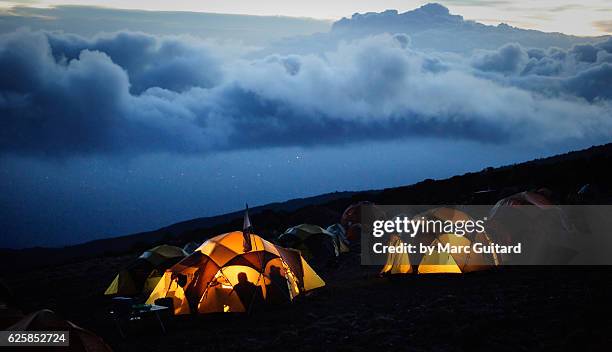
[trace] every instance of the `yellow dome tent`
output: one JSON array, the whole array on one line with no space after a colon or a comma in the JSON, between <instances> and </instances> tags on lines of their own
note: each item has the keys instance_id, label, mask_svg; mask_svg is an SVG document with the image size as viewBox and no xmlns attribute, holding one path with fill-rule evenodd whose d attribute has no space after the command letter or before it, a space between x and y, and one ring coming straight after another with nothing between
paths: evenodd
<instances>
[{"instance_id":1,"label":"yellow dome tent","mask_svg":"<svg viewBox=\"0 0 612 352\"><path fill-rule=\"evenodd\" d=\"M119 272L106 290L104 295L135 296L143 293L148 294L154 289L165 270L187 255L181 248L168 245L160 245L146 251L137 259Z\"/></svg>"},{"instance_id":2,"label":"yellow dome tent","mask_svg":"<svg viewBox=\"0 0 612 352\"><path fill-rule=\"evenodd\" d=\"M251 242L251 251L245 252L243 244L243 232L230 232L212 238L205 242L192 254L166 271L147 301L149 305L162 298L171 298L175 314L230 312L246 312L256 305L279 301L279 293L285 294L281 300L290 301L300 294L325 285L323 281L307 263L298 251L279 247L254 234L249 234ZM249 292L245 300L245 291Z\"/></svg>"},{"instance_id":3,"label":"yellow dome tent","mask_svg":"<svg viewBox=\"0 0 612 352\"><path fill-rule=\"evenodd\" d=\"M473 253L453 253L434 251L430 254L388 253L387 260L380 274L404 274L417 273L421 274L440 273L462 273L488 269L499 264L496 254ZM417 245L421 243L429 246L441 244L456 248L460 246L471 246L475 243L481 243L488 246L491 242L486 233L482 232L476 232L459 236L453 233L426 233L420 232L408 240ZM416 216L415 218L423 218L427 220L456 221L464 221L473 220L470 216L459 210L448 208L436 208ZM399 235L393 235L390 239L389 246L402 246L405 242Z\"/></svg>"}]
</instances>

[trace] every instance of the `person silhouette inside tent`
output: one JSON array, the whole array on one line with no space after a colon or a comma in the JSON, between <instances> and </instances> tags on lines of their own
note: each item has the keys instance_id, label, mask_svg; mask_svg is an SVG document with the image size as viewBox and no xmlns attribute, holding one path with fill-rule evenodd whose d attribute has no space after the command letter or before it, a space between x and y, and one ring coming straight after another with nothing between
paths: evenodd
<instances>
[{"instance_id":1,"label":"person silhouette inside tent","mask_svg":"<svg viewBox=\"0 0 612 352\"><path fill-rule=\"evenodd\" d=\"M266 285L266 302L269 304L280 304L289 301L289 288L287 284L287 279L282 275L279 267L272 265L270 268L269 279L270 277L270 284Z\"/></svg>"},{"instance_id":2,"label":"person silhouette inside tent","mask_svg":"<svg viewBox=\"0 0 612 352\"><path fill-rule=\"evenodd\" d=\"M246 272L240 272L237 276L238 282L233 288L247 312L251 312L255 308L260 306L263 301L263 297L262 292L260 287L256 285L249 281Z\"/></svg>"}]
</instances>

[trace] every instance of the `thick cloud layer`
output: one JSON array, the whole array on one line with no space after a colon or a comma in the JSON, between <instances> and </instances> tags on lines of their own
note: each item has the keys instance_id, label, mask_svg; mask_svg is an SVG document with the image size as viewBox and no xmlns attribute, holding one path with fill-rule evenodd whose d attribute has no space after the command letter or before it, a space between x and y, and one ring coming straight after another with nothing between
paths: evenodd
<instances>
[{"instance_id":1,"label":"thick cloud layer","mask_svg":"<svg viewBox=\"0 0 612 352\"><path fill-rule=\"evenodd\" d=\"M296 145L337 144L428 136L474 140L490 143L562 143L566 140L588 139L598 143L612 138L611 87L610 42L577 46L570 50L529 50L511 43L495 51L479 51L471 57L426 54L410 49L410 39L404 35L380 35L342 44L337 50L320 56L277 55L247 60L235 48L178 37L157 37L139 33L121 32L88 39L72 35L20 30L0 37L0 119L3 127L0 131L0 152L39 155L76 155L102 153L142 153L159 151L185 153L203 153L220 150Z\"/></svg>"},{"instance_id":2,"label":"thick cloud layer","mask_svg":"<svg viewBox=\"0 0 612 352\"><path fill-rule=\"evenodd\" d=\"M546 95L558 97L568 95L585 99L590 102L597 101L607 104L612 97L612 38L605 41L591 44L580 44L567 51L556 48L546 50L538 49L526 49L516 44L508 44L495 51L479 51L472 60L472 65L481 71L502 74L510 78L508 83Z\"/></svg>"}]
</instances>

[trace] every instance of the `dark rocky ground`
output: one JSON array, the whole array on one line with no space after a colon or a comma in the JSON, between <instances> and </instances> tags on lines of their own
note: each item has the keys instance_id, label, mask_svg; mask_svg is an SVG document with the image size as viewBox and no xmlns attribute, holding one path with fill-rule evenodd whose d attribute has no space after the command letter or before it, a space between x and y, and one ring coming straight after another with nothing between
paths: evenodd
<instances>
[{"instance_id":1,"label":"dark rocky ground","mask_svg":"<svg viewBox=\"0 0 612 352\"><path fill-rule=\"evenodd\" d=\"M360 267L358 254L346 254L335 267L322 272L327 286L291 304L250 316L236 315L232 316L166 317L167 333L162 335L155 321L141 321L131 325L129 338L122 339L104 313L107 302L101 294L117 270L132 257L101 258L9 277L8 281L26 310L49 308L102 336L116 351L167 351L174 350L199 351L262 350L357 350L388 349L426 351L484 350L513 351L609 350L612 338L609 332L612 325L612 267L519 267L459 275L414 276L399 278L381 278L377 276L377 267Z\"/></svg>"}]
</instances>

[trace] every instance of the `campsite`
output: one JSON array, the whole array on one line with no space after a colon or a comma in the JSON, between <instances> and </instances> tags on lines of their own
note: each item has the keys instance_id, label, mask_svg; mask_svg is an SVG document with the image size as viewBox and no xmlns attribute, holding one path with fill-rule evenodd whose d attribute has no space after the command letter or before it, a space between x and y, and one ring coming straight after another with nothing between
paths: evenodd
<instances>
[{"instance_id":1,"label":"campsite","mask_svg":"<svg viewBox=\"0 0 612 352\"><path fill-rule=\"evenodd\" d=\"M432 351L436 352L609 351L612 345L612 23L612 1L444 0L433 4L415 0L311 1L178 0L0 0L0 351L138 352L205 351Z\"/></svg>"},{"instance_id":2,"label":"campsite","mask_svg":"<svg viewBox=\"0 0 612 352\"><path fill-rule=\"evenodd\" d=\"M492 348L503 350L558 350L580 345L595 349L610 343L607 331L612 323L608 298L612 291L612 271L607 267L542 267L504 266L457 275L455 269L446 269L446 274L380 277L381 271L397 269L360 265L360 254L352 241L349 251L337 252L331 232L315 226L297 226L304 231L300 236L308 238L310 233L322 234L330 249L330 257L313 269L304 264L317 283L302 293L291 281L288 286L297 288L292 300L268 307L257 307L247 314L238 299L199 304L200 314L189 314L192 306L177 285L173 290L171 276L192 272L190 268L218 268L198 252L224 256L225 265L242 262L205 244L190 255L179 246L178 239L187 244L199 233L205 238L208 233L218 233L229 227L239 229L243 224L242 214L237 214L237 220L210 229L191 230L173 240L175 246L156 246L141 254L133 247L122 253L76 258L49 266L20 271L18 258L14 258L14 271L3 278L23 312L49 309L99 337L114 351L148 350L163 351L170 347L185 350L259 350L264 347L273 350L370 350L372 346L414 350L456 350ZM605 166L612 160L612 146L608 145L575 153L437 181L429 181L410 187L357 194L348 199L319 205L336 209L337 221L341 220L341 209L366 197L380 201L380 196L390 197L417 192L424 187L429 195L470 182L473 190L481 187L475 180L493 175L500 180L524 181L513 178L523 173L537 187L547 181L542 175L553 175L576 164L587 163L591 166L573 175L576 180L608 179L610 170ZM164 311L161 315L162 327L150 312L118 329L108 310L112 302L110 298L118 289L136 288L154 293L141 297L141 302L150 303L172 291L175 312ZM298 271L290 259L291 251L286 251L259 236L250 235L253 248L265 248L283 270ZM236 284L234 277L239 271L246 271L248 280L257 283L258 273L246 267L225 272L227 279L214 275L217 269L201 271L220 281L218 291ZM243 233L238 230L210 242L243 254ZM265 229L266 219L287 214L260 213L251 208L251 220L256 232L281 233ZM557 189L576 189L571 180L555 178ZM416 270L425 273L443 266L422 264ZM264 256L248 256L256 268ZM451 193L469 200L470 191ZM157 287L148 287L146 281L156 276ZM270 289L270 282L266 278L261 285ZM294 228L289 227L286 233L298 234ZM431 328L443 322L444 329ZM183 284L186 293L191 283ZM195 258L187 263L183 258ZM541 173L527 172L535 169Z\"/></svg>"}]
</instances>

